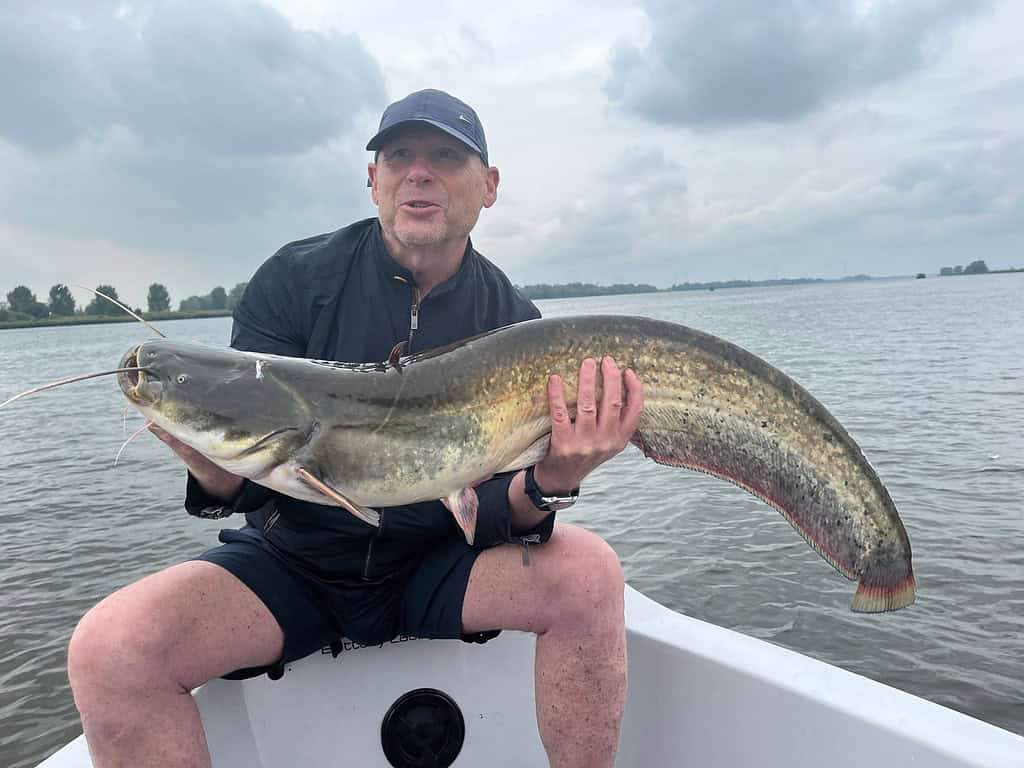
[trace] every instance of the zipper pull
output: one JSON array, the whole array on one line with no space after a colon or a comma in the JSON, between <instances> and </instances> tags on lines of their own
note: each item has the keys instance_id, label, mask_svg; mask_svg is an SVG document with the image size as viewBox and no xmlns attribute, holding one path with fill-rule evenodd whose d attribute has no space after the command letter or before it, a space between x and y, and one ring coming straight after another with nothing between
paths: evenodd
<instances>
[{"instance_id":1,"label":"zipper pull","mask_svg":"<svg viewBox=\"0 0 1024 768\"><path fill-rule=\"evenodd\" d=\"M412 333L418 329L418 318L420 309L421 295L419 287L413 284L413 302L410 309L410 352L411 350L411 341Z\"/></svg>"},{"instance_id":2,"label":"zipper pull","mask_svg":"<svg viewBox=\"0 0 1024 768\"><path fill-rule=\"evenodd\" d=\"M529 546L531 543L536 544L540 544L540 534L533 534L526 536L518 537L523 549L522 554L522 563L523 567L527 567L531 565L529 550Z\"/></svg>"}]
</instances>

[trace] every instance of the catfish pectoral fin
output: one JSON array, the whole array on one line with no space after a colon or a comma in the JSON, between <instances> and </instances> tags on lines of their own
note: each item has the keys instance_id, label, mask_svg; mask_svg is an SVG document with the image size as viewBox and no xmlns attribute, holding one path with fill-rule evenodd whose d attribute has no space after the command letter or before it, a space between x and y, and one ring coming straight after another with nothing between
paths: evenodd
<instances>
[{"instance_id":1,"label":"catfish pectoral fin","mask_svg":"<svg viewBox=\"0 0 1024 768\"><path fill-rule=\"evenodd\" d=\"M298 468L296 471L299 477L306 483L359 519L375 527L380 527L380 513L373 509L356 504L335 489L315 477L305 468Z\"/></svg>"},{"instance_id":2,"label":"catfish pectoral fin","mask_svg":"<svg viewBox=\"0 0 1024 768\"><path fill-rule=\"evenodd\" d=\"M474 544L479 499L475 490L470 487L466 487L441 499L442 503L449 509L469 545Z\"/></svg>"},{"instance_id":3,"label":"catfish pectoral fin","mask_svg":"<svg viewBox=\"0 0 1024 768\"><path fill-rule=\"evenodd\" d=\"M408 346L408 341L402 341L395 344L389 354L386 365L394 368L401 372L402 368L401 359Z\"/></svg>"}]
</instances>

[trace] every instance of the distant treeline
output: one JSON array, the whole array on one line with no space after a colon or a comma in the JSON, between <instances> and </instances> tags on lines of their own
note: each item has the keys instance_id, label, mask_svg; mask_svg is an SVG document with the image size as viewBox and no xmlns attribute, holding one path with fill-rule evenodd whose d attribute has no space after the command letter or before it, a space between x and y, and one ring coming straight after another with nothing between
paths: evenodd
<instances>
[{"instance_id":1,"label":"distant treeline","mask_svg":"<svg viewBox=\"0 0 1024 768\"><path fill-rule=\"evenodd\" d=\"M117 323L138 323L136 319L123 313L119 316L99 315L88 315L80 312L70 316L63 316L51 315L44 319L12 320L0 321L0 330L34 327L69 326ZM178 320L202 318L231 316L231 312L227 310L212 310L208 311L186 312L171 311L166 313L137 313L148 321L161 320Z\"/></svg>"},{"instance_id":2,"label":"distant treeline","mask_svg":"<svg viewBox=\"0 0 1024 768\"><path fill-rule=\"evenodd\" d=\"M519 291L528 299L548 299L663 292L709 290L792 285L831 282L821 278L782 278L765 280L738 280L703 282L688 282L673 285L666 289L660 289L655 286L647 284L620 283L608 286L577 282L562 284L541 284L517 286ZM856 281L873 279L869 275L861 274L842 278L845 281Z\"/></svg>"},{"instance_id":3,"label":"distant treeline","mask_svg":"<svg viewBox=\"0 0 1024 768\"><path fill-rule=\"evenodd\" d=\"M676 291L711 290L724 289L794 285L831 282L822 278L778 278L780 279L757 280L738 280L686 283L673 285L669 290ZM857 275L841 278L845 280L871 280L869 275Z\"/></svg>"},{"instance_id":4,"label":"distant treeline","mask_svg":"<svg viewBox=\"0 0 1024 768\"><path fill-rule=\"evenodd\" d=\"M657 287L646 284L616 284L609 286L600 286L595 284L575 282L566 284L539 284L523 286L518 286L518 290L528 299L547 299L643 293L651 293L660 291Z\"/></svg>"},{"instance_id":5,"label":"distant treeline","mask_svg":"<svg viewBox=\"0 0 1024 768\"><path fill-rule=\"evenodd\" d=\"M27 286L19 285L6 294L6 304L0 301L0 324L4 327L20 327L39 324L56 325L96 323L130 319L129 315L115 304L97 295L83 308L77 307L75 299L67 285L57 284L50 288L48 303L41 302ZM192 296L179 302L178 311L171 310L171 299L166 287L158 282L149 286L146 312L136 306L134 312L149 319L179 319L228 314L241 298L248 283L239 283L228 293L221 285L214 288L205 296ZM120 302L116 287L110 285L98 285L95 290Z\"/></svg>"},{"instance_id":6,"label":"distant treeline","mask_svg":"<svg viewBox=\"0 0 1024 768\"><path fill-rule=\"evenodd\" d=\"M946 276L999 273L1011 273L1024 271L1024 268L1017 268L1011 267L1007 269L997 270L990 270L984 260L974 260L966 266L958 265L951 267L942 267L939 272L939 276Z\"/></svg>"}]
</instances>

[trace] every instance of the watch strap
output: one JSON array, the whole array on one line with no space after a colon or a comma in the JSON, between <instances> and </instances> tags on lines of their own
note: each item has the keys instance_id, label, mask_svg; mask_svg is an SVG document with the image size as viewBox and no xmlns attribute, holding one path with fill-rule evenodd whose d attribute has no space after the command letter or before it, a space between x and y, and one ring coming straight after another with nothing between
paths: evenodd
<instances>
[{"instance_id":1,"label":"watch strap","mask_svg":"<svg viewBox=\"0 0 1024 768\"><path fill-rule=\"evenodd\" d=\"M572 489L566 493L548 494L541 490L537 484L534 473L534 466L530 466L526 471L524 477L524 492L536 508L545 511L556 511L570 507L576 503L580 494L580 488Z\"/></svg>"}]
</instances>

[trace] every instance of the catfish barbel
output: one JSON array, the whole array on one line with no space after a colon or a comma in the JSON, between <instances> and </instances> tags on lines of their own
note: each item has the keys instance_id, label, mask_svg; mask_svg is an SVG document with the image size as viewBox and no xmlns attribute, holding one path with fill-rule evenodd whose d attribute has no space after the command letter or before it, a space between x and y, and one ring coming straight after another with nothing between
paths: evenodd
<instances>
[{"instance_id":1,"label":"catfish barbel","mask_svg":"<svg viewBox=\"0 0 1024 768\"><path fill-rule=\"evenodd\" d=\"M632 368L644 385L645 407L632 442L654 462L702 471L734 483L777 509L824 559L857 585L852 610L879 613L911 604L916 589L908 537L889 494L854 440L832 415L800 385L758 357L715 336L672 323L626 316L585 316L530 321L500 329L439 349L379 364L352 364L286 357L158 339L133 347L121 362L117 379L124 394L149 420L226 470L295 498L343 507L371 524L378 524L376 508L442 499L471 543L475 526L476 496L472 486L496 473L530 466L545 456L550 435L547 382L552 373L563 378L570 415L574 413L580 361L610 355L622 369Z\"/></svg>"}]
</instances>

